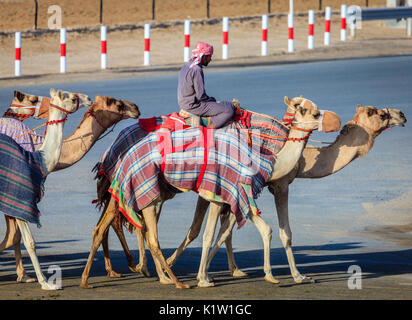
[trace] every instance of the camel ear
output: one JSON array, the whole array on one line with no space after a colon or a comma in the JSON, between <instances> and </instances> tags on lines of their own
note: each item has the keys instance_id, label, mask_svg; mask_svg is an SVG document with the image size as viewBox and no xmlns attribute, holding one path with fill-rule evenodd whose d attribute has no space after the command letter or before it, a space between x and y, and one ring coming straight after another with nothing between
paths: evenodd
<instances>
[{"instance_id":1,"label":"camel ear","mask_svg":"<svg viewBox=\"0 0 412 320\"><path fill-rule=\"evenodd\" d=\"M52 97L56 95L56 93L55 89L51 88L50 91L50 96Z\"/></svg>"},{"instance_id":2,"label":"camel ear","mask_svg":"<svg viewBox=\"0 0 412 320\"><path fill-rule=\"evenodd\" d=\"M99 95L96 95L95 97L95 101L99 103L103 102L103 97Z\"/></svg>"},{"instance_id":3,"label":"camel ear","mask_svg":"<svg viewBox=\"0 0 412 320\"><path fill-rule=\"evenodd\" d=\"M290 98L287 96L285 96L284 99L284 103L289 106L291 102Z\"/></svg>"},{"instance_id":4,"label":"camel ear","mask_svg":"<svg viewBox=\"0 0 412 320\"><path fill-rule=\"evenodd\" d=\"M360 112L364 110L365 106L361 105L358 105L357 108L357 112Z\"/></svg>"},{"instance_id":5,"label":"camel ear","mask_svg":"<svg viewBox=\"0 0 412 320\"><path fill-rule=\"evenodd\" d=\"M58 90L57 94L59 98L59 99L63 100L64 96L64 93L60 90Z\"/></svg>"}]
</instances>

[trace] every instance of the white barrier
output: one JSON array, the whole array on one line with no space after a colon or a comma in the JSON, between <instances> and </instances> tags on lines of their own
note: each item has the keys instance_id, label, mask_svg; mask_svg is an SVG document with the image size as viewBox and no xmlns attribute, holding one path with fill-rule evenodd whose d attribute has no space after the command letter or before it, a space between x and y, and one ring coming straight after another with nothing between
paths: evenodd
<instances>
[{"instance_id":1,"label":"white barrier","mask_svg":"<svg viewBox=\"0 0 412 320\"><path fill-rule=\"evenodd\" d=\"M101 69L107 69L107 27L105 26L101 26Z\"/></svg>"},{"instance_id":2,"label":"white barrier","mask_svg":"<svg viewBox=\"0 0 412 320\"><path fill-rule=\"evenodd\" d=\"M263 56L267 56L268 54L268 45L267 41L268 29L268 15L262 15L262 36L261 51L261 55Z\"/></svg>"},{"instance_id":3,"label":"white barrier","mask_svg":"<svg viewBox=\"0 0 412 320\"><path fill-rule=\"evenodd\" d=\"M191 24L190 20L185 20L184 29L184 62L185 62L189 61L190 55L190 34Z\"/></svg>"},{"instance_id":4,"label":"white barrier","mask_svg":"<svg viewBox=\"0 0 412 320\"><path fill-rule=\"evenodd\" d=\"M324 45L330 45L330 35L331 11L331 7L326 7L325 10L325 26L324 41Z\"/></svg>"},{"instance_id":5,"label":"white barrier","mask_svg":"<svg viewBox=\"0 0 412 320\"><path fill-rule=\"evenodd\" d=\"M228 51L228 40L229 22L229 18L227 17L223 17L223 21L222 28L223 33L222 50L222 59L228 59L229 56Z\"/></svg>"},{"instance_id":6,"label":"white barrier","mask_svg":"<svg viewBox=\"0 0 412 320\"><path fill-rule=\"evenodd\" d=\"M61 28L60 31L60 71L61 73L65 73L66 71L66 30L65 28Z\"/></svg>"},{"instance_id":7,"label":"white barrier","mask_svg":"<svg viewBox=\"0 0 412 320\"><path fill-rule=\"evenodd\" d=\"M341 41L346 41L346 24L347 6L345 5L341 5Z\"/></svg>"},{"instance_id":8,"label":"white barrier","mask_svg":"<svg viewBox=\"0 0 412 320\"><path fill-rule=\"evenodd\" d=\"M288 16L288 52L294 52L294 20L293 13L289 13Z\"/></svg>"},{"instance_id":9,"label":"white barrier","mask_svg":"<svg viewBox=\"0 0 412 320\"><path fill-rule=\"evenodd\" d=\"M309 26L308 33L308 49L314 49L314 21L315 17L314 14L314 10L309 10L308 15L308 22Z\"/></svg>"},{"instance_id":10,"label":"white barrier","mask_svg":"<svg viewBox=\"0 0 412 320\"><path fill-rule=\"evenodd\" d=\"M15 32L15 76L20 76L21 74L21 32Z\"/></svg>"},{"instance_id":11,"label":"white barrier","mask_svg":"<svg viewBox=\"0 0 412 320\"><path fill-rule=\"evenodd\" d=\"M145 66L149 66L150 64L150 24L145 24L144 27L144 64Z\"/></svg>"}]
</instances>

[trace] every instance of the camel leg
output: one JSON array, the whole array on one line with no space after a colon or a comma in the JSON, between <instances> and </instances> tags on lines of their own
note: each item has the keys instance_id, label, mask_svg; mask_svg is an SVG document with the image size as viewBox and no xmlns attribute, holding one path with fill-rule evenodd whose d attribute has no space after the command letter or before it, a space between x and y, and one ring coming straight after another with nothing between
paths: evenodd
<instances>
[{"instance_id":1,"label":"camel leg","mask_svg":"<svg viewBox=\"0 0 412 320\"><path fill-rule=\"evenodd\" d=\"M110 226L117 212L116 207L116 201L112 198L93 232L93 237L92 244L87 263L83 271L81 280L80 287L85 288L93 288L88 285L88 280L90 272L94 257L99 247L103 240L105 234L107 230Z\"/></svg>"},{"instance_id":2,"label":"camel leg","mask_svg":"<svg viewBox=\"0 0 412 320\"><path fill-rule=\"evenodd\" d=\"M198 283L198 287L207 287L214 286L214 283L210 279L207 274L207 258L209 254L210 247L213 241L216 226L219 215L224 205L221 204L211 202L209 212L204 232L203 237L202 251L201 260L197 277Z\"/></svg>"},{"instance_id":3,"label":"camel leg","mask_svg":"<svg viewBox=\"0 0 412 320\"><path fill-rule=\"evenodd\" d=\"M27 275L24 269L22 261L21 248L21 234L19 229L15 218L5 215L6 225L6 234L4 240L0 244L0 252L4 251L12 246L14 247L16 265L17 281L18 283L23 282L27 283L30 282L35 282L36 279L28 276Z\"/></svg>"},{"instance_id":4,"label":"camel leg","mask_svg":"<svg viewBox=\"0 0 412 320\"><path fill-rule=\"evenodd\" d=\"M288 198L289 186L287 182L283 182L276 185L275 190L275 201L277 212L278 219L279 223L279 235L283 246L286 252L287 257L292 276L296 283L301 283L314 282L314 280L304 275L300 274L296 266L294 257L292 249L292 234L289 223L288 210Z\"/></svg>"},{"instance_id":5,"label":"camel leg","mask_svg":"<svg viewBox=\"0 0 412 320\"><path fill-rule=\"evenodd\" d=\"M111 263L109 250L108 237L110 228L108 228L104 233L102 243L104 254L105 268L107 272L107 276L110 278L118 278L122 277L122 275L114 271L114 270Z\"/></svg>"},{"instance_id":6,"label":"camel leg","mask_svg":"<svg viewBox=\"0 0 412 320\"><path fill-rule=\"evenodd\" d=\"M225 218L221 220L221 227L220 229L214 245L207 258L206 271L209 270L210 264L219 249L223 243L224 242L226 242L228 237L231 236L233 227L236 221L236 218L234 214L229 213L224 216ZM231 262L229 256L229 252L228 254L228 259L229 265ZM228 268L231 268L230 264Z\"/></svg>"},{"instance_id":7,"label":"camel leg","mask_svg":"<svg viewBox=\"0 0 412 320\"><path fill-rule=\"evenodd\" d=\"M136 228L136 233L138 245L139 253L139 263L136 267L137 272L141 273L142 274L147 277L150 277L150 273L147 267L147 259L145 245L144 235L142 231Z\"/></svg>"},{"instance_id":8,"label":"camel leg","mask_svg":"<svg viewBox=\"0 0 412 320\"><path fill-rule=\"evenodd\" d=\"M186 236L184 240L181 244L175 251L167 260L169 266L173 266L176 262L178 258L191 242L196 239L200 232L203 221L206 213L209 206L209 202L201 197L198 197L198 199L194 217L192 223Z\"/></svg>"},{"instance_id":9,"label":"camel leg","mask_svg":"<svg viewBox=\"0 0 412 320\"><path fill-rule=\"evenodd\" d=\"M37 278L40 285L43 290L53 290L62 289L57 286L58 285L50 284L47 282L45 277L42 272L40 266L36 253L35 246L35 242L32 235L31 231L27 222L16 218L16 221L22 236L24 244L29 255L36 273Z\"/></svg>"},{"instance_id":10,"label":"camel leg","mask_svg":"<svg viewBox=\"0 0 412 320\"><path fill-rule=\"evenodd\" d=\"M156 210L154 204L142 210L143 218L144 218L147 231L146 239L151 253L154 259L159 259L157 260L161 263L161 267L166 270L169 276L174 282L177 288L181 289L185 288L189 288L189 286L184 284L178 280L168 265L162 253L158 240L157 219L156 214Z\"/></svg>"},{"instance_id":11,"label":"camel leg","mask_svg":"<svg viewBox=\"0 0 412 320\"><path fill-rule=\"evenodd\" d=\"M268 282L277 284L280 281L273 277L271 268L270 257L270 244L272 237L272 230L268 224L259 216L254 215L250 215L250 218L258 230L262 238L264 246L264 264L265 280Z\"/></svg>"}]
</instances>

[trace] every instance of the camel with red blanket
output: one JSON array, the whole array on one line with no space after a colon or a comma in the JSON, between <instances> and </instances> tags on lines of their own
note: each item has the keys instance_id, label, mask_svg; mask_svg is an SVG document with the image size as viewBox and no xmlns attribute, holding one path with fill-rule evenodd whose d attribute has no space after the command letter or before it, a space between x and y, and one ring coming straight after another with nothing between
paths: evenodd
<instances>
[{"instance_id":1,"label":"camel with red blanket","mask_svg":"<svg viewBox=\"0 0 412 320\"><path fill-rule=\"evenodd\" d=\"M254 199L267 182L287 174L297 162L311 132L319 127L319 124L327 118L331 123L324 123L324 127L330 126L337 131L340 126L339 118L333 113L319 111L314 103L306 99L302 99L293 107L296 111L292 128L283 132L270 126L262 127L240 128L238 136L233 137L224 129L213 130L208 128L198 128L173 131L175 138L182 134L197 134L191 130L199 130L206 144L199 148L204 151L202 161L195 163L200 166L191 170L177 169L179 165L172 161L170 167L167 156L179 158L179 154L187 145L176 145L172 153L165 151L169 147L161 142L169 140L168 130L161 129L149 134L130 149L118 163L110 189L112 196L93 234L93 242L88 261L82 276L81 287L89 287L87 281L94 255L107 233L108 228L120 211L135 226L142 229L154 259L162 283L162 268L167 272L171 280L179 289L188 287L176 278L162 255L158 241L157 228L157 219L163 202L181 191L195 190L201 196L220 205L229 204L231 213L241 228L245 221L245 216L249 216L259 229L265 244L265 280L272 282L278 282L271 274L269 250L271 235L264 230L268 226L259 215ZM215 146L218 150L224 144L219 141L220 138L230 140L230 146L242 145L227 157L233 162L244 171L237 180L231 180L230 174L226 177L227 171L217 166L208 166L209 156L214 154ZM259 118L263 122L280 123L275 119L269 116L252 113L252 120ZM232 155L241 153L242 148L251 154L243 155L248 165L235 161ZM225 194L223 185L230 185L238 197L234 199ZM204 242L202 257L203 265L211 244L209 240ZM174 179L185 172L197 172L194 177L184 176L179 183ZM199 285L207 281L200 270ZM256 150L264 150L265 156L255 154ZM163 179L151 179L161 172ZM217 178L221 180L208 185L209 181ZM142 167L135 171L132 167L137 164ZM208 150L207 141L212 141L212 147ZM160 145L160 149L156 151L154 145ZM192 140L188 145L192 144L198 147ZM206 163L207 171L202 169ZM149 154L146 160L143 154ZM141 173L143 180L138 177ZM136 190L135 194L129 190Z\"/></svg>"}]
</instances>

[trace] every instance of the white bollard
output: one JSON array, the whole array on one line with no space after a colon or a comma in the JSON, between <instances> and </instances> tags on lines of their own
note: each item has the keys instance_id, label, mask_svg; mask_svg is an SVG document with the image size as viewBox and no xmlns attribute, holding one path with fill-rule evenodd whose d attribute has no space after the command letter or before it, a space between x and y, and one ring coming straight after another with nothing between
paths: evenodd
<instances>
[{"instance_id":1,"label":"white bollard","mask_svg":"<svg viewBox=\"0 0 412 320\"><path fill-rule=\"evenodd\" d=\"M229 56L228 51L228 40L229 22L229 18L227 17L223 17L223 24L222 29L223 33L222 50L222 59L228 59Z\"/></svg>"},{"instance_id":2,"label":"white bollard","mask_svg":"<svg viewBox=\"0 0 412 320\"><path fill-rule=\"evenodd\" d=\"M15 32L15 76L21 76L21 32Z\"/></svg>"},{"instance_id":3,"label":"white bollard","mask_svg":"<svg viewBox=\"0 0 412 320\"><path fill-rule=\"evenodd\" d=\"M189 61L190 55L190 30L191 24L190 20L185 20L184 27L184 62L185 62Z\"/></svg>"},{"instance_id":4,"label":"white bollard","mask_svg":"<svg viewBox=\"0 0 412 320\"><path fill-rule=\"evenodd\" d=\"M262 15L262 36L261 51L261 55L263 56L267 56L268 54L268 45L267 41L268 29L268 15Z\"/></svg>"},{"instance_id":5,"label":"white bollard","mask_svg":"<svg viewBox=\"0 0 412 320\"><path fill-rule=\"evenodd\" d=\"M101 26L101 69L107 69L107 27L105 26Z\"/></svg>"},{"instance_id":6,"label":"white bollard","mask_svg":"<svg viewBox=\"0 0 412 320\"><path fill-rule=\"evenodd\" d=\"M66 71L66 30L65 28L61 28L60 31L60 71L61 73L65 73Z\"/></svg>"},{"instance_id":7,"label":"white bollard","mask_svg":"<svg viewBox=\"0 0 412 320\"><path fill-rule=\"evenodd\" d=\"M330 37L331 13L331 7L326 7L325 10L325 26L324 41L324 45L330 45Z\"/></svg>"},{"instance_id":8,"label":"white bollard","mask_svg":"<svg viewBox=\"0 0 412 320\"><path fill-rule=\"evenodd\" d=\"M294 18L292 13L289 13L288 16L288 52L294 52Z\"/></svg>"},{"instance_id":9,"label":"white bollard","mask_svg":"<svg viewBox=\"0 0 412 320\"><path fill-rule=\"evenodd\" d=\"M341 41L346 41L346 22L347 6L345 5L341 5Z\"/></svg>"},{"instance_id":10,"label":"white bollard","mask_svg":"<svg viewBox=\"0 0 412 320\"><path fill-rule=\"evenodd\" d=\"M149 66L150 64L150 24L145 24L144 27L144 64L145 66Z\"/></svg>"},{"instance_id":11,"label":"white bollard","mask_svg":"<svg viewBox=\"0 0 412 320\"><path fill-rule=\"evenodd\" d=\"M315 17L314 14L314 10L309 10L308 15L308 22L309 26L308 35L308 49L314 49L314 21Z\"/></svg>"}]
</instances>

